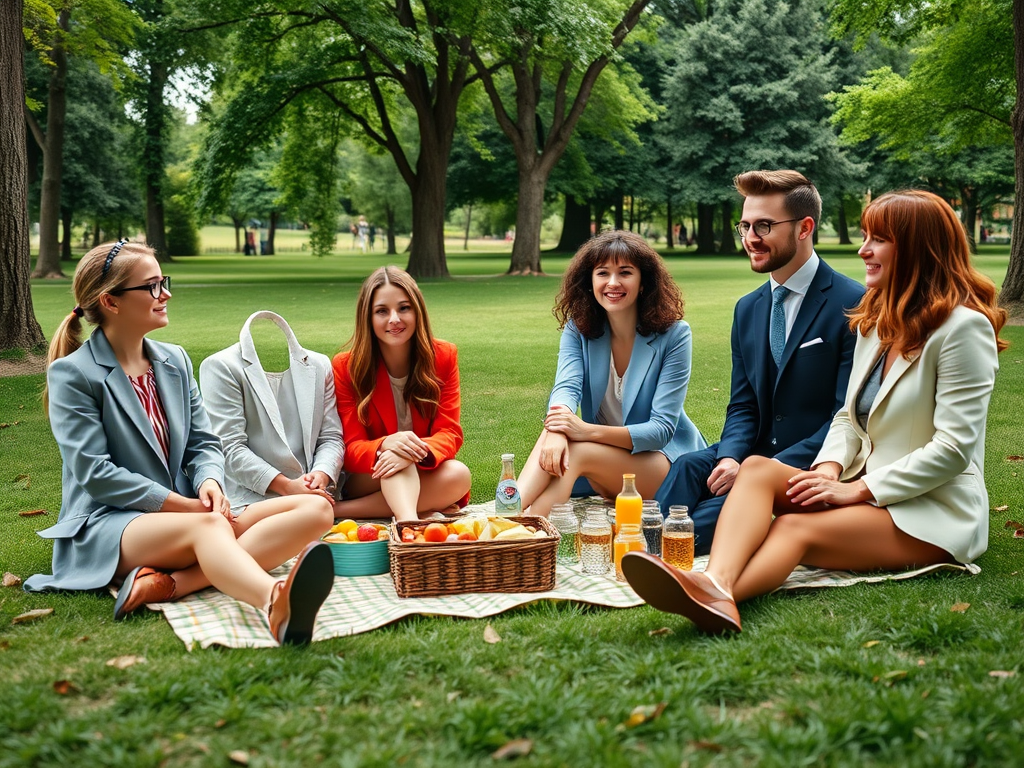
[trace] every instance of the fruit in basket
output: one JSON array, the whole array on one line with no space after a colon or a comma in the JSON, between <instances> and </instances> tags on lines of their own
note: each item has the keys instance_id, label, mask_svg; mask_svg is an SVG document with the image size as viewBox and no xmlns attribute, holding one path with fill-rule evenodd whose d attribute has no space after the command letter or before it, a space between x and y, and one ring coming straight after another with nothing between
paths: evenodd
<instances>
[{"instance_id":1,"label":"fruit in basket","mask_svg":"<svg viewBox=\"0 0 1024 768\"><path fill-rule=\"evenodd\" d=\"M364 524L357 527L357 537L359 541L364 542L374 541L378 540L378 529L375 525L369 524Z\"/></svg>"},{"instance_id":2,"label":"fruit in basket","mask_svg":"<svg viewBox=\"0 0 1024 768\"><path fill-rule=\"evenodd\" d=\"M347 537L350 531L354 531L358 528L358 524L353 519L345 519L336 523L330 530L331 535L339 533L344 535Z\"/></svg>"},{"instance_id":3,"label":"fruit in basket","mask_svg":"<svg viewBox=\"0 0 1024 768\"><path fill-rule=\"evenodd\" d=\"M381 526L378 531L377 540L389 540L389 533L387 527Z\"/></svg>"},{"instance_id":4,"label":"fruit in basket","mask_svg":"<svg viewBox=\"0 0 1024 768\"><path fill-rule=\"evenodd\" d=\"M427 525L423 532L424 541L436 543L446 541L448 534L448 530L446 525L438 523L432 523Z\"/></svg>"},{"instance_id":5,"label":"fruit in basket","mask_svg":"<svg viewBox=\"0 0 1024 768\"><path fill-rule=\"evenodd\" d=\"M528 530L525 526L516 524L516 526L499 532L495 535L494 540L499 541L526 539L533 539L535 534Z\"/></svg>"},{"instance_id":6,"label":"fruit in basket","mask_svg":"<svg viewBox=\"0 0 1024 768\"><path fill-rule=\"evenodd\" d=\"M323 541L330 543L348 543L348 539L346 535L339 533L329 533L323 537Z\"/></svg>"},{"instance_id":7,"label":"fruit in basket","mask_svg":"<svg viewBox=\"0 0 1024 768\"><path fill-rule=\"evenodd\" d=\"M446 538L445 541L449 542L453 542L458 540L458 534L454 533L449 533Z\"/></svg>"},{"instance_id":8,"label":"fruit in basket","mask_svg":"<svg viewBox=\"0 0 1024 768\"><path fill-rule=\"evenodd\" d=\"M411 528L407 527L402 530L401 537L402 542L413 542L416 537L415 531Z\"/></svg>"},{"instance_id":9,"label":"fruit in basket","mask_svg":"<svg viewBox=\"0 0 1024 768\"><path fill-rule=\"evenodd\" d=\"M459 536L456 538L460 541L477 541L477 536L471 531L465 531L457 535Z\"/></svg>"}]
</instances>

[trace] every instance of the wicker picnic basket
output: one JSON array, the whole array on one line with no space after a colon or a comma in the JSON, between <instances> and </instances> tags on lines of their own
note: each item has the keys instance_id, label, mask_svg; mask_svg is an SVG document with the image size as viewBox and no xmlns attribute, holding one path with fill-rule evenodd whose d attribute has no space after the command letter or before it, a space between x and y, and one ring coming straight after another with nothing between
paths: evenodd
<instances>
[{"instance_id":1,"label":"wicker picnic basket","mask_svg":"<svg viewBox=\"0 0 1024 768\"><path fill-rule=\"evenodd\" d=\"M401 533L406 527L421 528L432 522L451 523L455 518L424 521L392 522L388 546L392 578L399 597L422 597L481 592L539 592L554 589L556 556L559 533L545 518L522 516L509 519L547 532L547 538L500 541L418 543L401 541Z\"/></svg>"}]
</instances>

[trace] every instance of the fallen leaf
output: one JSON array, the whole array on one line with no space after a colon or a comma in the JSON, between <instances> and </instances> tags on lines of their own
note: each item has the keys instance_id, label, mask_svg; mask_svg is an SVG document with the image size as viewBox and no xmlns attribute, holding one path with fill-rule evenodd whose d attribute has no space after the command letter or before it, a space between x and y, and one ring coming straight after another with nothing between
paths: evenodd
<instances>
[{"instance_id":1,"label":"fallen leaf","mask_svg":"<svg viewBox=\"0 0 1024 768\"><path fill-rule=\"evenodd\" d=\"M31 622L52 614L55 609L49 608L44 608L42 609L35 609L22 614L13 618L12 620L12 624L19 624Z\"/></svg>"},{"instance_id":2,"label":"fallen leaf","mask_svg":"<svg viewBox=\"0 0 1024 768\"><path fill-rule=\"evenodd\" d=\"M1016 530L1013 534L1013 538L1024 538L1024 530Z\"/></svg>"},{"instance_id":3,"label":"fallen leaf","mask_svg":"<svg viewBox=\"0 0 1024 768\"><path fill-rule=\"evenodd\" d=\"M144 657L132 655L113 657L105 662L106 666L114 667L121 670L128 668L137 664L146 664L148 660Z\"/></svg>"},{"instance_id":4,"label":"fallen leaf","mask_svg":"<svg viewBox=\"0 0 1024 768\"><path fill-rule=\"evenodd\" d=\"M223 727L227 724L227 722L224 718L217 720L215 724L214 725L215 728L219 729Z\"/></svg>"},{"instance_id":5,"label":"fallen leaf","mask_svg":"<svg viewBox=\"0 0 1024 768\"><path fill-rule=\"evenodd\" d=\"M1004 528L1018 530L1024 530L1024 525L1019 522L1013 520L1009 520L1004 524Z\"/></svg>"},{"instance_id":6,"label":"fallen leaf","mask_svg":"<svg viewBox=\"0 0 1024 768\"><path fill-rule=\"evenodd\" d=\"M25 510L18 512L19 516L24 517L31 517L43 515L48 515L48 510L44 509L37 509L33 510Z\"/></svg>"},{"instance_id":7,"label":"fallen leaf","mask_svg":"<svg viewBox=\"0 0 1024 768\"><path fill-rule=\"evenodd\" d=\"M483 638L486 643L493 644L502 642L502 639L489 623L485 627L483 634Z\"/></svg>"},{"instance_id":8,"label":"fallen leaf","mask_svg":"<svg viewBox=\"0 0 1024 768\"><path fill-rule=\"evenodd\" d=\"M457 699L460 695L460 691L450 691L446 696L447 703L451 703Z\"/></svg>"},{"instance_id":9,"label":"fallen leaf","mask_svg":"<svg viewBox=\"0 0 1024 768\"><path fill-rule=\"evenodd\" d=\"M239 765L249 765L249 754L243 750L233 750L228 755L230 761Z\"/></svg>"},{"instance_id":10,"label":"fallen leaf","mask_svg":"<svg viewBox=\"0 0 1024 768\"><path fill-rule=\"evenodd\" d=\"M951 606L950 611L955 612L963 613L967 611L970 607L970 603L958 602Z\"/></svg>"},{"instance_id":11,"label":"fallen leaf","mask_svg":"<svg viewBox=\"0 0 1024 768\"><path fill-rule=\"evenodd\" d=\"M20 485L23 489L28 490L31 484L31 477L26 474L22 474L15 477L14 482L15 484Z\"/></svg>"},{"instance_id":12,"label":"fallen leaf","mask_svg":"<svg viewBox=\"0 0 1024 768\"><path fill-rule=\"evenodd\" d=\"M1016 672L1012 670L993 670L988 673L990 677L999 678L1008 678L1016 676Z\"/></svg>"},{"instance_id":13,"label":"fallen leaf","mask_svg":"<svg viewBox=\"0 0 1024 768\"><path fill-rule=\"evenodd\" d=\"M862 645L863 648L870 648L876 645L880 644L881 641L877 640L869 640Z\"/></svg>"},{"instance_id":14,"label":"fallen leaf","mask_svg":"<svg viewBox=\"0 0 1024 768\"><path fill-rule=\"evenodd\" d=\"M993 506L992 511L1003 512L1003 511L1007 511L1009 509L1008 505L999 505L1001 506L994 507Z\"/></svg>"},{"instance_id":15,"label":"fallen leaf","mask_svg":"<svg viewBox=\"0 0 1024 768\"><path fill-rule=\"evenodd\" d=\"M876 676L873 681L877 682L880 681L889 683L904 679L907 677L907 671L903 670L892 670L880 676Z\"/></svg>"},{"instance_id":16,"label":"fallen leaf","mask_svg":"<svg viewBox=\"0 0 1024 768\"><path fill-rule=\"evenodd\" d=\"M700 740L702 741L693 741L687 743L694 749L705 750L720 753L724 751L724 747L718 743Z\"/></svg>"},{"instance_id":17,"label":"fallen leaf","mask_svg":"<svg viewBox=\"0 0 1024 768\"><path fill-rule=\"evenodd\" d=\"M1019 462L1024 461L1024 456L1018 455L1010 455L1006 457L1006 461L1013 462Z\"/></svg>"},{"instance_id":18,"label":"fallen leaf","mask_svg":"<svg viewBox=\"0 0 1024 768\"><path fill-rule=\"evenodd\" d=\"M917 665L920 666L925 666L926 662L926 660L924 659L920 659L917 661Z\"/></svg>"},{"instance_id":19,"label":"fallen leaf","mask_svg":"<svg viewBox=\"0 0 1024 768\"><path fill-rule=\"evenodd\" d=\"M516 739L508 742L491 754L491 758L495 760L509 759L528 755L532 750L533 742L529 739Z\"/></svg>"},{"instance_id":20,"label":"fallen leaf","mask_svg":"<svg viewBox=\"0 0 1024 768\"><path fill-rule=\"evenodd\" d=\"M10 648L10 644L8 641L4 640L0 642L0 650L6 651Z\"/></svg>"},{"instance_id":21,"label":"fallen leaf","mask_svg":"<svg viewBox=\"0 0 1024 768\"><path fill-rule=\"evenodd\" d=\"M913 729L913 733L923 740L926 741L930 740L930 734L920 727L916 727Z\"/></svg>"},{"instance_id":22,"label":"fallen leaf","mask_svg":"<svg viewBox=\"0 0 1024 768\"><path fill-rule=\"evenodd\" d=\"M76 692L79 690L71 681L62 679L63 680L58 680L53 683L53 690L59 695L68 695L69 693Z\"/></svg>"},{"instance_id":23,"label":"fallen leaf","mask_svg":"<svg viewBox=\"0 0 1024 768\"><path fill-rule=\"evenodd\" d=\"M2 579L2 583L4 587L14 587L19 585L22 583L22 579L16 575L9 572L4 572Z\"/></svg>"},{"instance_id":24,"label":"fallen leaf","mask_svg":"<svg viewBox=\"0 0 1024 768\"><path fill-rule=\"evenodd\" d=\"M76 639L76 642L81 643L86 642L90 640L90 636L81 636Z\"/></svg>"},{"instance_id":25,"label":"fallen leaf","mask_svg":"<svg viewBox=\"0 0 1024 768\"><path fill-rule=\"evenodd\" d=\"M662 713L667 706L667 702L661 702L655 705L639 705L634 708L627 719L616 727L617 731L634 728L644 723L657 719Z\"/></svg>"},{"instance_id":26,"label":"fallen leaf","mask_svg":"<svg viewBox=\"0 0 1024 768\"><path fill-rule=\"evenodd\" d=\"M674 634L673 630L667 627L662 627L662 628L649 631L649 636L661 636Z\"/></svg>"}]
</instances>

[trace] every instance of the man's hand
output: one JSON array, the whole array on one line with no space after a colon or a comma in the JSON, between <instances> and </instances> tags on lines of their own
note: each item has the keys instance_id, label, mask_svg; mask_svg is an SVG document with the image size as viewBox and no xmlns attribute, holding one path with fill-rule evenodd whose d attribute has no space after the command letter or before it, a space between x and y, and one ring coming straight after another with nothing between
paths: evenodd
<instances>
[{"instance_id":1,"label":"man's hand","mask_svg":"<svg viewBox=\"0 0 1024 768\"><path fill-rule=\"evenodd\" d=\"M731 458L722 458L717 464L708 478L707 485L710 491L716 496L720 496L729 492L733 486L740 466L738 462Z\"/></svg>"}]
</instances>

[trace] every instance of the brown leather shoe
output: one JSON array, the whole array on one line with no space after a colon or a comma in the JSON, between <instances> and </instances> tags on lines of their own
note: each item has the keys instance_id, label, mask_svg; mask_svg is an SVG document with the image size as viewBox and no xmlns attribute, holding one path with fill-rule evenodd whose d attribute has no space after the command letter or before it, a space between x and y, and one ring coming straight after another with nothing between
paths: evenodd
<instances>
[{"instance_id":1,"label":"brown leather shoe","mask_svg":"<svg viewBox=\"0 0 1024 768\"><path fill-rule=\"evenodd\" d=\"M627 581L637 594L653 607L662 611L680 614L688 618L703 632L714 634L726 631L741 632L741 621L735 602L730 596L718 589L709 577L702 573L681 571L664 563L661 559L646 553L632 552L623 556L622 569Z\"/></svg>"},{"instance_id":2,"label":"brown leather shoe","mask_svg":"<svg viewBox=\"0 0 1024 768\"><path fill-rule=\"evenodd\" d=\"M272 592L268 615L271 632L280 644L305 644L311 642L316 615L332 589L334 577L334 564L330 546L318 541L309 544L301 551L287 578L276 583Z\"/></svg>"},{"instance_id":3,"label":"brown leather shoe","mask_svg":"<svg viewBox=\"0 0 1024 768\"><path fill-rule=\"evenodd\" d=\"M114 608L114 619L119 620L146 604L171 601L175 594L175 582L168 573L148 567L136 567L126 576L118 592Z\"/></svg>"}]
</instances>

